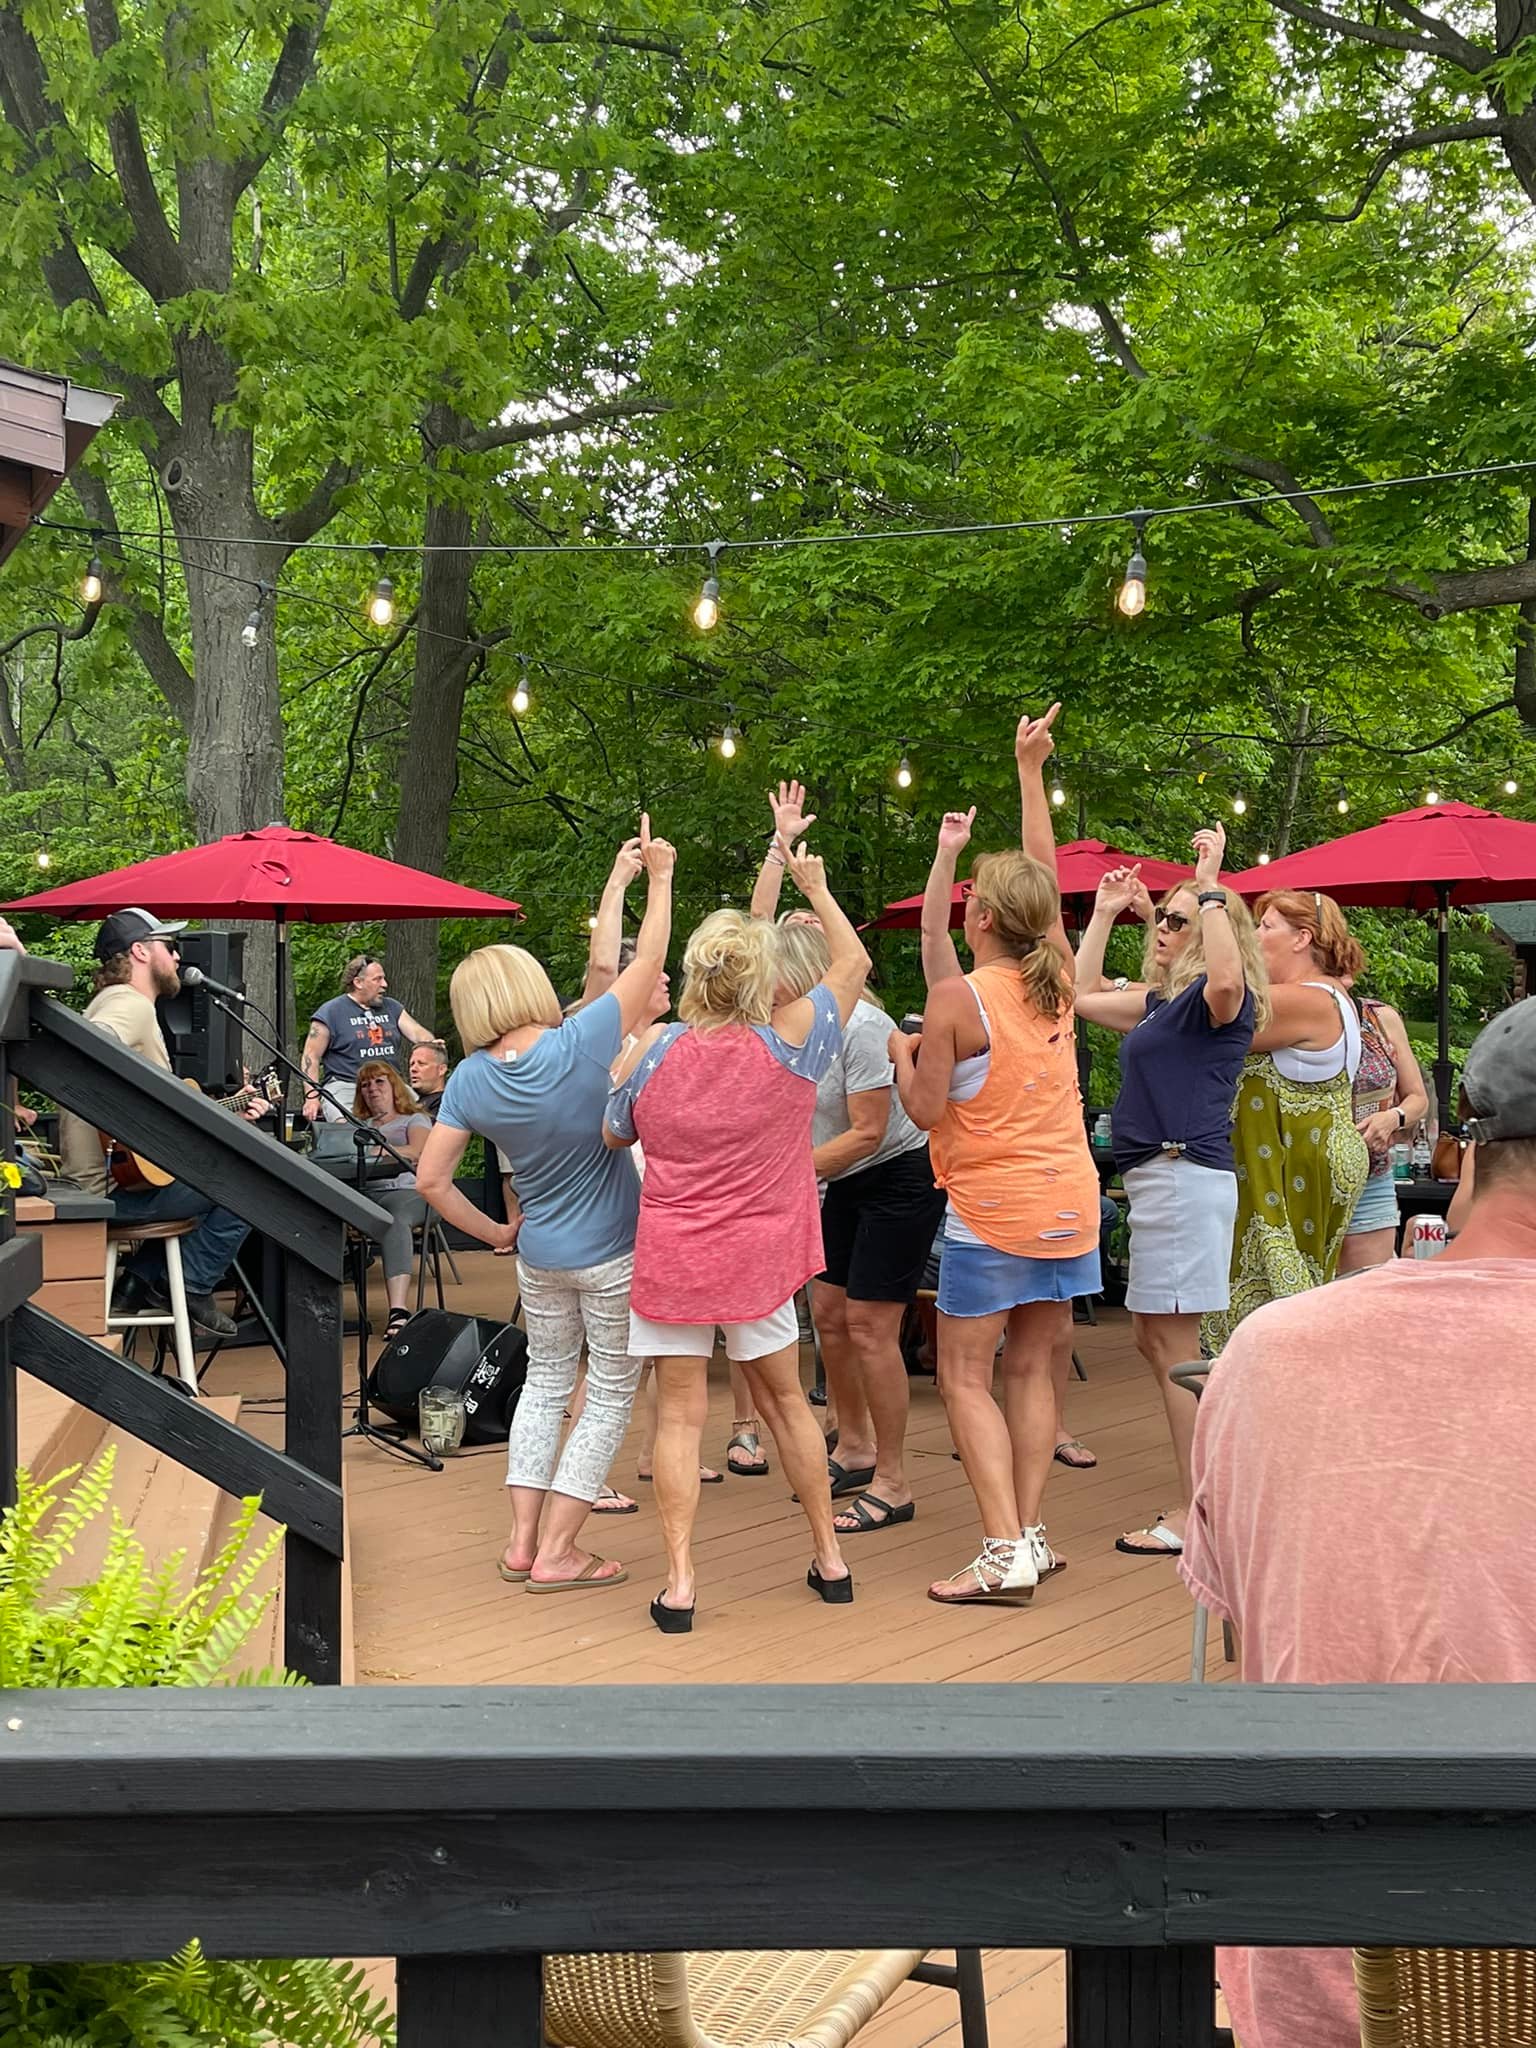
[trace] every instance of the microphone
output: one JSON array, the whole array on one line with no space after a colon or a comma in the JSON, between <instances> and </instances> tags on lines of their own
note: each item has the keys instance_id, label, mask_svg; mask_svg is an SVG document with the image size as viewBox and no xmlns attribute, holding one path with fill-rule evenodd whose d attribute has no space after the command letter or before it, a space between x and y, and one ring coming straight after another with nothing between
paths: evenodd
<instances>
[{"instance_id":1,"label":"microphone","mask_svg":"<svg viewBox=\"0 0 1536 2048\"><path fill-rule=\"evenodd\" d=\"M243 1004L249 1000L242 991L221 983L205 973L193 963L180 968L180 979L182 987L188 989L204 988L214 995Z\"/></svg>"}]
</instances>

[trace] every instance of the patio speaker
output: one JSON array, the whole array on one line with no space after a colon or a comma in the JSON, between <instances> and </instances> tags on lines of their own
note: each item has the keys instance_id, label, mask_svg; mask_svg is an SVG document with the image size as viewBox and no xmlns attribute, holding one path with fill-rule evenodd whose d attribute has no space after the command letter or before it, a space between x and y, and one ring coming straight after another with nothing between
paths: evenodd
<instances>
[{"instance_id":1,"label":"patio speaker","mask_svg":"<svg viewBox=\"0 0 1536 2048\"><path fill-rule=\"evenodd\" d=\"M369 1400L394 1419L416 1429L420 1392L430 1386L463 1393L466 1413L465 1445L477 1445L505 1441L525 1377L527 1361L527 1337L518 1325L440 1310L418 1311L381 1353L369 1382Z\"/></svg>"},{"instance_id":2,"label":"patio speaker","mask_svg":"<svg viewBox=\"0 0 1536 2048\"><path fill-rule=\"evenodd\" d=\"M207 1092L215 1096L231 1094L240 1089L242 1073L242 1033L238 1025L212 1003L204 989L183 988L173 997L158 1000L157 1009L174 1073L194 1080ZM212 930L183 933L180 942L182 964L194 965L223 986L243 990L243 933Z\"/></svg>"}]
</instances>

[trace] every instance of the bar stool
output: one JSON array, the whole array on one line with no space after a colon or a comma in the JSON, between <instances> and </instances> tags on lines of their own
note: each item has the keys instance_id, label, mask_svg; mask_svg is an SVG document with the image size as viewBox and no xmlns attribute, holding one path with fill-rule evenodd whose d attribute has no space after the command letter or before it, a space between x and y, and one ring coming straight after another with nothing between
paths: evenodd
<instances>
[{"instance_id":1,"label":"bar stool","mask_svg":"<svg viewBox=\"0 0 1536 2048\"><path fill-rule=\"evenodd\" d=\"M110 1221L107 1227L106 1294L105 1324L108 1331L144 1328L172 1329L179 1378L187 1392L196 1398L199 1387L182 1264L180 1240L198 1228L197 1219L187 1218L161 1222ZM165 1250L168 1304L166 1310L148 1310L134 1314L113 1314L111 1305L120 1247L149 1243L162 1242Z\"/></svg>"}]
</instances>

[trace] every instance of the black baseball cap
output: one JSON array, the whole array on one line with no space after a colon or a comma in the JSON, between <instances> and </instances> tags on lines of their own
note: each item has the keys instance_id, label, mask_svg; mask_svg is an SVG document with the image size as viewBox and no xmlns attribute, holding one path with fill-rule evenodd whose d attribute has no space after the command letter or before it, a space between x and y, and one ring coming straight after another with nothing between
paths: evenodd
<instances>
[{"instance_id":1,"label":"black baseball cap","mask_svg":"<svg viewBox=\"0 0 1536 2048\"><path fill-rule=\"evenodd\" d=\"M94 949L97 959L104 961L127 952L133 944L158 938L177 938L186 928L186 921L164 921L143 908L129 907L114 913L102 922L97 934Z\"/></svg>"}]
</instances>

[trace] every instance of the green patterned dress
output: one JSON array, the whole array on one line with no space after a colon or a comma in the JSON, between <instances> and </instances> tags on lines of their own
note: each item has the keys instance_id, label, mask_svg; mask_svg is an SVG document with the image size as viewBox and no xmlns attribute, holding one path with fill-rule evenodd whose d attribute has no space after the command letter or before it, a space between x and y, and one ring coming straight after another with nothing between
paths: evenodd
<instances>
[{"instance_id":1,"label":"green patterned dress","mask_svg":"<svg viewBox=\"0 0 1536 2048\"><path fill-rule=\"evenodd\" d=\"M1268 1053L1247 1057L1233 1104L1233 1139L1238 1187L1238 1209L1233 1241L1230 1308L1202 1318L1202 1349L1215 1357L1241 1319L1265 1303L1318 1286L1334 1278L1343 1237L1369 1171L1369 1154L1354 1122L1351 1080L1345 1071L1327 1081L1296 1082L1281 1074Z\"/></svg>"}]
</instances>

